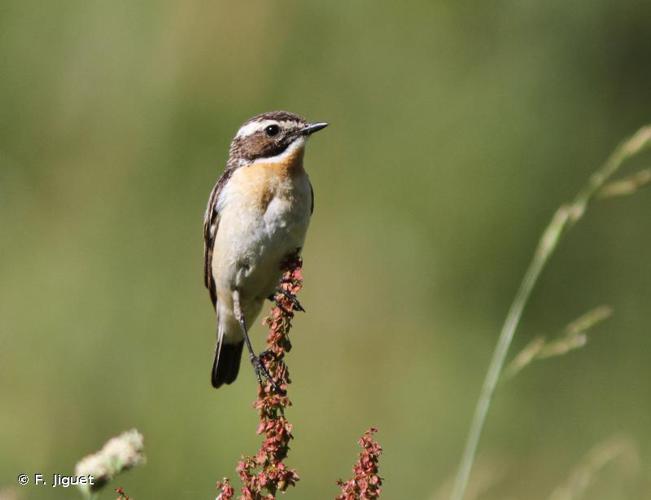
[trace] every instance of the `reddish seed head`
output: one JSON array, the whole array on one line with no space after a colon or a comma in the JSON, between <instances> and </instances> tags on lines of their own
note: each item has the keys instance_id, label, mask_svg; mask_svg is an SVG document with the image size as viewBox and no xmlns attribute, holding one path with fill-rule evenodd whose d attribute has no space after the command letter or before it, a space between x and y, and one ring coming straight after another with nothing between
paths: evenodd
<instances>
[{"instance_id":1,"label":"reddish seed head","mask_svg":"<svg viewBox=\"0 0 651 500\"><path fill-rule=\"evenodd\" d=\"M291 348L291 343L288 337L294 312L294 303L282 294L277 294L276 303L265 323L269 328L267 339L267 354L262 359L274 382L265 380L258 390L258 397L254 404L261 418L256 432L264 436L261 447L254 457L243 457L238 463L236 470L243 484L240 500L273 500L278 491L286 491L290 486L294 486L299 479L295 470L287 468L283 461L287 455L292 437L292 426L284 416L284 410L292 404L286 394L287 388L290 382L288 369L283 360L285 355ZM285 271L281 283L285 291L292 295L296 295L302 286L301 258L295 257L284 264ZM220 491L219 500L230 500L234 495L232 486L226 480L217 484ZM284 394L278 394L274 388L274 384L282 390Z\"/></svg>"},{"instance_id":2,"label":"reddish seed head","mask_svg":"<svg viewBox=\"0 0 651 500\"><path fill-rule=\"evenodd\" d=\"M381 491L382 480L379 474L379 458L382 452L382 447L373 439L373 434L377 432L376 428L371 428L364 433L358 442L362 448L359 458L353 469L354 477L348 481L344 482L341 480L337 481L341 489L341 493L336 498L336 500L373 500L379 498Z\"/></svg>"}]
</instances>

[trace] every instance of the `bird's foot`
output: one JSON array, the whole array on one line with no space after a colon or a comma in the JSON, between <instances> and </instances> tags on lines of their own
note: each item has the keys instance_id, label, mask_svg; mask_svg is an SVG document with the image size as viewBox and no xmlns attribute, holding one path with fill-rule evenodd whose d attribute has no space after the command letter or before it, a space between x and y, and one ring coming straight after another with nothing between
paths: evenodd
<instances>
[{"instance_id":1,"label":"bird's foot","mask_svg":"<svg viewBox=\"0 0 651 500\"><path fill-rule=\"evenodd\" d=\"M250 360L253 367L260 386L264 385L263 384L263 377L267 379L276 393L280 394L286 393L278 386L273 378L262 360L262 358L268 354L268 351L265 351L258 356L253 355L255 354L250 354Z\"/></svg>"},{"instance_id":2,"label":"bird's foot","mask_svg":"<svg viewBox=\"0 0 651 500\"><path fill-rule=\"evenodd\" d=\"M281 294L291 302L295 311L306 312L306 311L295 295L289 292L281 287L276 290L276 293L267 298L271 301L276 301L275 297L277 294ZM281 308L283 307L279 305ZM290 311L285 311L288 312Z\"/></svg>"}]
</instances>

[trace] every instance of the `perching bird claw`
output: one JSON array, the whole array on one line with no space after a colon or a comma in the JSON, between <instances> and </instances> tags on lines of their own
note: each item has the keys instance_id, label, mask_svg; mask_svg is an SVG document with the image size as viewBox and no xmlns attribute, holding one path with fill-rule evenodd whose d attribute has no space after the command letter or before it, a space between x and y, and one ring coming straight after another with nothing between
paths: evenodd
<instances>
[{"instance_id":1,"label":"perching bird claw","mask_svg":"<svg viewBox=\"0 0 651 500\"><path fill-rule=\"evenodd\" d=\"M268 380L275 392L279 394L285 394L285 392L278 386L265 365L261 358L268 352L266 351L257 356L250 354L250 360L253 367L260 386L263 387L263 376Z\"/></svg>"},{"instance_id":2,"label":"perching bird claw","mask_svg":"<svg viewBox=\"0 0 651 500\"><path fill-rule=\"evenodd\" d=\"M268 298L270 301L274 302L286 312L288 312L276 299L276 295L280 294L290 301L292 303L294 311L306 312L305 308L304 308L295 295L281 287L276 290L276 293Z\"/></svg>"}]
</instances>

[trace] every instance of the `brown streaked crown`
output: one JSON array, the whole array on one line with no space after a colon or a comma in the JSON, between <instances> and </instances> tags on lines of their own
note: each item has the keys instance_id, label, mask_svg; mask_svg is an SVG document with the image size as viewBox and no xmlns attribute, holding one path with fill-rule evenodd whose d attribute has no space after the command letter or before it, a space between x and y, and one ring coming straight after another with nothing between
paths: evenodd
<instances>
[{"instance_id":1,"label":"brown streaked crown","mask_svg":"<svg viewBox=\"0 0 651 500\"><path fill-rule=\"evenodd\" d=\"M304 132L309 123L298 115L285 111L273 111L260 114L246 121L239 129L230 146L228 166L234 168L244 163L248 163L260 158L267 158L279 155L287 149L298 138L304 136Z\"/></svg>"}]
</instances>

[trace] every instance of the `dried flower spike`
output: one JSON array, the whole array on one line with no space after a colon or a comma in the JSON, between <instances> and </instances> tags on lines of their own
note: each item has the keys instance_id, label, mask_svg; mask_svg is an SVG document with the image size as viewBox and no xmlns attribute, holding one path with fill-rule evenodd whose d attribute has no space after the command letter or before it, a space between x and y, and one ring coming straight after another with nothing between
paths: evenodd
<instances>
[{"instance_id":1,"label":"dried flower spike","mask_svg":"<svg viewBox=\"0 0 651 500\"><path fill-rule=\"evenodd\" d=\"M358 441L363 450L359 455L359 459L353 468L354 477L348 481L344 482L341 480L337 481L341 489L341 493L336 498L336 500L371 500L379 498L381 491L382 479L379 475L379 458L382 452L382 447L373 439L373 435L378 430L374 428L369 428Z\"/></svg>"},{"instance_id":2,"label":"dried flower spike","mask_svg":"<svg viewBox=\"0 0 651 500\"><path fill-rule=\"evenodd\" d=\"M224 478L223 480L217 483L217 487L220 491L220 493L215 500L230 500L234 498L234 489L230 483L229 478Z\"/></svg>"},{"instance_id":3,"label":"dried flower spike","mask_svg":"<svg viewBox=\"0 0 651 500\"><path fill-rule=\"evenodd\" d=\"M265 321L269 329L267 340L267 350L261 358L271 376L271 380L265 380L258 390L258 397L253 406L258 410L260 421L256 432L264 436L261 447L255 456L242 457L237 466L237 472L243 484L240 499L245 500L273 500L278 492L284 492L299 480L297 472L293 469L287 468L284 462L289 450L289 444L292 439L292 426L287 420L284 413L291 403L287 395L287 389L290 382L288 369L284 362L284 355L291 350L291 343L288 336L295 310L299 307L295 297L302 286L302 262L299 256L295 256L284 263L285 272L281 282L282 291L275 296L276 304ZM233 489L228 480L218 483L220 491L219 500L228 500L233 498Z\"/></svg>"}]
</instances>

